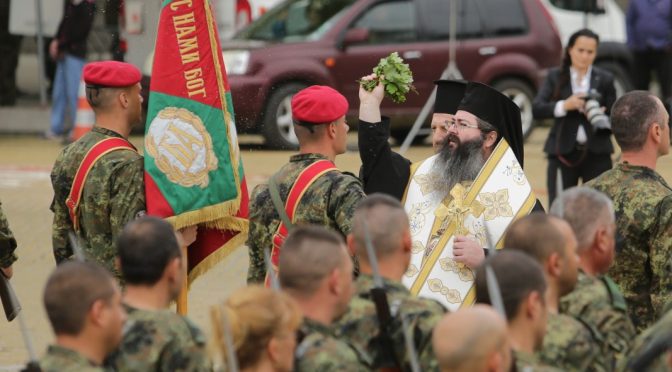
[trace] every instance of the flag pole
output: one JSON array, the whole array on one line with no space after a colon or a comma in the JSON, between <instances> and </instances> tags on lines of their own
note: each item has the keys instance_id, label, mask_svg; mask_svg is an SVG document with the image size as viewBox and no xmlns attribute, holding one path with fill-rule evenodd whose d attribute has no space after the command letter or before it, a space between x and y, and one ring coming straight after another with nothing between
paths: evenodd
<instances>
[{"instance_id":1,"label":"flag pole","mask_svg":"<svg viewBox=\"0 0 672 372\"><path fill-rule=\"evenodd\" d=\"M180 294L178 295L176 307L177 313L181 315L186 316L188 311L188 275L185 274L183 278L183 282L182 282ZM184 265L188 267L188 263L187 248L189 247L183 246L181 248L182 252L182 256L185 261Z\"/></svg>"}]
</instances>

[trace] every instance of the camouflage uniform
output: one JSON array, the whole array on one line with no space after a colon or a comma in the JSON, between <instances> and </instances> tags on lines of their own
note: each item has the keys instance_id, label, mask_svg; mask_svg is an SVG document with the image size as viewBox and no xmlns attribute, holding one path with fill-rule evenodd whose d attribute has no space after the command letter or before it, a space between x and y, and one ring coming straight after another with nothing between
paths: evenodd
<instances>
[{"instance_id":1,"label":"camouflage uniform","mask_svg":"<svg viewBox=\"0 0 672 372\"><path fill-rule=\"evenodd\" d=\"M562 298L560 305L561 312L584 321L591 327L599 332L602 337L601 349L606 358L610 370L614 368L618 360L622 359L627 354L630 343L635 337L636 332L627 312L627 306L623 297L616 284L608 276L596 277L588 275L580 270L577 284L574 291Z\"/></svg>"},{"instance_id":2,"label":"camouflage uniform","mask_svg":"<svg viewBox=\"0 0 672 372\"><path fill-rule=\"evenodd\" d=\"M433 300L414 297L401 283L382 278L390 307L397 313L402 312L408 323L422 370L434 370L438 368L432 348L432 332L434 327L443 316L446 311L441 304ZM334 327L337 337L345 340L361 350L366 350L372 361L372 368L376 369L386 366L390 366L389 361L385 361L378 343L379 325L375 307L370 296L370 291L374 286L372 276L361 274L356 282L356 292L345 315L338 320ZM410 364L406 351L402 325L399 317L395 317L391 327L390 337L395 348L394 353L405 369L410 369Z\"/></svg>"},{"instance_id":3,"label":"camouflage uniform","mask_svg":"<svg viewBox=\"0 0 672 372\"><path fill-rule=\"evenodd\" d=\"M668 311L662 318L635 338L632 343L630 351L627 358L620 360L616 370L619 371L631 371L631 369L626 369L628 363L641 353L648 348L652 341L659 340L664 337L668 337L672 332L672 312ZM667 366L666 353L663 353L653 360L646 370L648 372L666 372L671 370Z\"/></svg>"},{"instance_id":4,"label":"camouflage uniform","mask_svg":"<svg viewBox=\"0 0 672 372\"><path fill-rule=\"evenodd\" d=\"M136 152L124 149L110 152L98 160L91 168L85 181L79 207L80 235L86 253L119 277L114 267L114 258L116 254L115 239L127 222L135 218L140 212L145 210L145 200L143 175L144 169L142 156ZM104 139L114 137L123 138L119 134L107 129L95 127L77 142L66 147L57 158L51 174L54 198L50 208L54 213L53 228L52 233L54 254L57 264L68 259L74 254L67 235L73 228L65 201L68 196L76 173L81 162L93 145Z\"/></svg>"},{"instance_id":5,"label":"camouflage uniform","mask_svg":"<svg viewBox=\"0 0 672 372\"><path fill-rule=\"evenodd\" d=\"M513 363L514 367L513 371L518 372L555 372L560 370L543 364L539 361L535 354L531 354L526 352L513 350Z\"/></svg>"},{"instance_id":6,"label":"camouflage uniform","mask_svg":"<svg viewBox=\"0 0 672 372\"><path fill-rule=\"evenodd\" d=\"M17 244L12 232L9 228L8 222L2 210L0 202L0 267L6 268L12 265L17 259L17 258L14 252L17 246Z\"/></svg>"},{"instance_id":7,"label":"camouflage uniform","mask_svg":"<svg viewBox=\"0 0 672 372\"><path fill-rule=\"evenodd\" d=\"M660 175L650 168L622 163L586 184L603 192L613 200L616 215L617 231L615 262L608 273L622 290L628 306L630 317L639 332L649 326L662 315L665 304L672 299L672 277L669 266L672 253L672 189Z\"/></svg>"},{"instance_id":8,"label":"camouflage uniform","mask_svg":"<svg viewBox=\"0 0 672 372\"><path fill-rule=\"evenodd\" d=\"M346 236L351 231L351 218L358 203L365 196L359 179L351 173L336 171L331 171L322 175L307 189L297 207L293 222L298 225L303 224L321 225L332 229ZM252 191L250 207L250 224L247 244L249 248L250 261L248 273L248 283L256 283L263 282L266 274L266 270L264 262L264 250L271 248L273 244L272 239L280 223L280 218L271 200L268 185L259 185ZM328 159L324 156L319 154L299 154L291 157L290 162L282 167L275 177L282 200L286 201L290 190L298 176L302 171L317 160Z\"/></svg>"},{"instance_id":9,"label":"camouflage uniform","mask_svg":"<svg viewBox=\"0 0 672 372\"><path fill-rule=\"evenodd\" d=\"M211 371L212 367L206 351L206 339L202 332L189 320L169 310L160 310L152 311L138 309L125 305L128 315L128 319L122 341L118 349L106 360L106 365L117 371Z\"/></svg>"},{"instance_id":10,"label":"camouflage uniform","mask_svg":"<svg viewBox=\"0 0 672 372\"><path fill-rule=\"evenodd\" d=\"M296 348L295 355L295 365L294 372L311 372L315 371L326 372L347 371L351 372L366 371L372 370L368 366L370 360L366 354L346 342L336 338L331 330L328 326L307 318L304 318L298 332L298 336L299 342Z\"/></svg>"},{"instance_id":11,"label":"camouflage uniform","mask_svg":"<svg viewBox=\"0 0 672 372\"><path fill-rule=\"evenodd\" d=\"M57 345L50 345L44 357L39 362L40 367L43 372L104 372L105 369L97 365L80 354L73 350Z\"/></svg>"},{"instance_id":12,"label":"camouflage uniform","mask_svg":"<svg viewBox=\"0 0 672 372\"><path fill-rule=\"evenodd\" d=\"M548 313L547 328L542 347L537 354L540 361L545 364L559 368L565 371L604 371L608 370L603 354L601 355L599 344L594 337L600 337L596 334L591 334L591 331L581 322L568 315Z\"/></svg>"}]
</instances>

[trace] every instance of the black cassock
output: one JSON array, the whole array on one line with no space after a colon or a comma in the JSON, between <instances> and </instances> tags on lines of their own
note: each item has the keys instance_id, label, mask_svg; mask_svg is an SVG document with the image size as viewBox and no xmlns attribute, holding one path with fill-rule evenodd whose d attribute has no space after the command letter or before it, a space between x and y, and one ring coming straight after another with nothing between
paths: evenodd
<instances>
[{"instance_id":1,"label":"black cassock","mask_svg":"<svg viewBox=\"0 0 672 372\"><path fill-rule=\"evenodd\" d=\"M358 130L358 138L359 152L362 163L360 171L360 178L364 186L365 193L370 194L378 192L388 194L401 201L410 177L410 169L411 161L392 151L389 143L390 129L390 121L388 117L383 117L380 123L369 123L360 120Z\"/></svg>"},{"instance_id":2,"label":"black cassock","mask_svg":"<svg viewBox=\"0 0 672 372\"><path fill-rule=\"evenodd\" d=\"M397 153L392 151L389 143L390 131L390 122L388 117L382 117L382 121L378 123L371 123L360 120L358 128L358 141L360 158L362 162L362 166L360 170L360 178L364 186L364 190L367 195L378 192L390 195L401 201L403 197L410 178L410 171L411 161ZM538 198L532 212L545 212Z\"/></svg>"}]
</instances>

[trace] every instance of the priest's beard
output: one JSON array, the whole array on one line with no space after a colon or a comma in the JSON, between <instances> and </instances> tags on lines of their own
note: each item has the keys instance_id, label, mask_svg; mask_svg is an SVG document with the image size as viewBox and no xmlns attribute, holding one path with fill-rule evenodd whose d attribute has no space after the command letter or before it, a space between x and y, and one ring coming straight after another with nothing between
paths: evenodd
<instances>
[{"instance_id":1,"label":"priest's beard","mask_svg":"<svg viewBox=\"0 0 672 372\"><path fill-rule=\"evenodd\" d=\"M475 139L462 143L456 135L449 134L444 141L438 156L433 165L432 172L435 176L435 189L442 193L447 195L452 189L457 184L464 181L473 181L476 177L485 163L485 159L483 155L482 146L485 140L480 136ZM455 149L451 149L449 145L451 142L457 145Z\"/></svg>"}]
</instances>

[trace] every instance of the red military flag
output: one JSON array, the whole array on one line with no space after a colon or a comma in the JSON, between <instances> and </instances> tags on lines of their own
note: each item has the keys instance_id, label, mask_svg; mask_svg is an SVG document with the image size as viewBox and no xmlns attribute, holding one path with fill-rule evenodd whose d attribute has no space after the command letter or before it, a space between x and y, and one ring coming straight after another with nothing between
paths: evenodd
<instances>
[{"instance_id":1,"label":"red military flag","mask_svg":"<svg viewBox=\"0 0 672 372\"><path fill-rule=\"evenodd\" d=\"M237 139L231 95L228 84L216 25L209 0L163 0L155 49L145 135L145 184L148 214L166 218L177 228L200 225L197 241L188 249L189 284L245 241L248 227L248 194Z\"/></svg>"}]
</instances>

